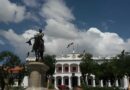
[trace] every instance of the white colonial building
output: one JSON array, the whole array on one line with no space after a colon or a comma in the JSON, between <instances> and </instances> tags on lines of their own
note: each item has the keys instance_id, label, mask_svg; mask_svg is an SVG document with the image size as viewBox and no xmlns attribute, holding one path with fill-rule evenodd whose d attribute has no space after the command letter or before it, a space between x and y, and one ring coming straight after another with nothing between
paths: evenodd
<instances>
[{"instance_id":1,"label":"white colonial building","mask_svg":"<svg viewBox=\"0 0 130 90\"><path fill-rule=\"evenodd\" d=\"M75 53L73 50L73 53L65 55L63 55L60 57L58 56L56 57L55 72L53 76L54 78L54 85L57 90L59 85L63 85L67 86L71 89L75 86L81 86L81 82L82 76L80 70L80 66L79 66L81 62L82 57L78 57L81 55L79 53ZM101 80L97 83L95 79L95 75L92 75L91 73L90 77L86 77L86 81L88 84L89 85L93 87L98 86L102 87L105 86L111 87L113 83L115 85L113 86L124 88L128 88L128 78L125 74L123 78L119 80L120 79L118 79L114 81L113 82L109 80L104 82L104 80ZM105 59L101 57L93 57L93 60L99 64L103 63L105 60L108 61L110 60L110 57L106 57Z\"/></svg>"},{"instance_id":2,"label":"white colonial building","mask_svg":"<svg viewBox=\"0 0 130 90\"><path fill-rule=\"evenodd\" d=\"M80 59L79 54L75 53L71 53L73 54L68 54L64 56L60 57L56 57L56 63L55 68L56 66L55 71L55 72L53 76L54 76L54 81L55 87L56 89L58 85L65 85L69 87L70 88L71 88L75 85L79 85L80 87L81 83L81 74L79 65L81 61L81 57Z\"/></svg>"}]
</instances>

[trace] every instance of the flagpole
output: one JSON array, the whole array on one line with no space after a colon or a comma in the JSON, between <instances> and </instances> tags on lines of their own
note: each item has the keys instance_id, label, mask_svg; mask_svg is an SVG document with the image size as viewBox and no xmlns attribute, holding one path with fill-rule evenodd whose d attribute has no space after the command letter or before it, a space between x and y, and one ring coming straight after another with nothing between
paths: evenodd
<instances>
[{"instance_id":1,"label":"flagpole","mask_svg":"<svg viewBox=\"0 0 130 90\"><path fill-rule=\"evenodd\" d=\"M76 50L77 54L79 52L78 49L78 44L77 42Z\"/></svg>"},{"instance_id":2,"label":"flagpole","mask_svg":"<svg viewBox=\"0 0 130 90\"><path fill-rule=\"evenodd\" d=\"M70 51L71 51L71 48L73 52L72 53L74 53L74 43L72 42L67 45L67 48L69 48L72 44L73 46L70 48ZM68 50L69 50L69 49Z\"/></svg>"},{"instance_id":3,"label":"flagpole","mask_svg":"<svg viewBox=\"0 0 130 90\"><path fill-rule=\"evenodd\" d=\"M73 45L73 53L75 53L75 49L74 51L75 47L74 49L74 43Z\"/></svg>"}]
</instances>

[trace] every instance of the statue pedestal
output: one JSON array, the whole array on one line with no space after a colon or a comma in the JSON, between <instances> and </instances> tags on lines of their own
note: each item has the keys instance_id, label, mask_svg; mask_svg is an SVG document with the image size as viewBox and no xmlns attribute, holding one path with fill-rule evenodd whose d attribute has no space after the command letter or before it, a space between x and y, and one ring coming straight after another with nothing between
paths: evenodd
<instances>
[{"instance_id":1,"label":"statue pedestal","mask_svg":"<svg viewBox=\"0 0 130 90\"><path fill-rule=\"evenodd\" d=\"M46 71L50 68L48 66L43 63L39 62L28 62L27 67L28 67L30 71L29 78L29 87L25 90L46 90L46 89L42 87L46 87L45 84L46 84L45 81L46 75Z\"/></svg>"}]
</instances>

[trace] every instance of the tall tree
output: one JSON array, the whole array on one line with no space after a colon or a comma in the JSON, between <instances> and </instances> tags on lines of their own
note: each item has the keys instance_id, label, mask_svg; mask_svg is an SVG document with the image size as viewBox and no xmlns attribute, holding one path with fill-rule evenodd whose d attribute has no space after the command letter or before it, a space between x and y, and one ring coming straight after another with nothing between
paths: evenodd
<instances>
[{"instance_id":1,"label":"tall tree","mask_svg":"<svg viewBox=\"0 0 130 90\"><path fill-rule=\"evenodd\" d=\"M90 76L90 74L94 74L95 72L95 70L97 66L97 64L93 61L92 56L91 54L87 53L86 52L83 56L83 57L80 64L80 69L83 77L84 83L85 81L86 75Z\"/></svg>"},{"instance_id":2,"label":"tall tree","mask_svg":"<svg viewBox=\"0 0 130 90\"><path fill-rule=\"evenodd\" d=\"M45 55L44 57L44 61L43 61L49 68L49 69L46 74L47 74L47 78L46 76L47 80L47 87L53 86L52 81L52 75L54 74L55 68L56 58L55 60L55 55Z\"/></svg>"},{"instance_id":3,"label":"tall tree","mask_svg":"<svg viewBox=\"0 0 130 90\"><path fill-rule=\"evenodd\" d=\"M19 57L13 53L9 51L2 51L4 52L0 52L0 61L4 61L4 65L3 63L2 68L3 73L1 74L5 75L2 77L5 78L10 81L9 82L8 84L13 84L13 82L16 77L13 76L15 75L11 72L8 72L9 69L14 67L17 66L21 65L21 61ZM6 69L6 70L5 71L5 69ZM21 78L20 77L20 79L21 79Z\"/></svg>"},{"instance_id":4,"label":"tall tree","mask_svg":"<svg viewBox=\"0 0 130 90\"><path fill-rule=\"evenodd\" d=\"M44 57L44 61L43 61L47 66L48 64L49 70L48 69L47 74L52 76L54 73L56 60L55 57L55 55L45 55Z\"/></svg>"}]
</instances>

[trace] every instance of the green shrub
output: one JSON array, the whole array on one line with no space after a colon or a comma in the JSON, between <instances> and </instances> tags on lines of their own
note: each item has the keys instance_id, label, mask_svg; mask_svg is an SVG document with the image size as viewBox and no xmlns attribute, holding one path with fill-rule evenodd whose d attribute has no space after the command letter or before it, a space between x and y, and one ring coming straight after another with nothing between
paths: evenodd
<instances>
[{"instance_id":1,"label":"green shrub","mask_svg":"<svg viewBox=\"0 0 130 90\"><path fill-rule=\"evenodd\" d=\"M87 88L83 88L83 90L121 90L119 88L111 87L85 87Z\"/></svg>"},{"instance_id":2,"label":"green shrub","mask_svg":"<svg viewBox=\"0 0 130 90\"><path fill-rule=\"evenodd\" d=\"M47 88L51 89L54 89L54 85L51 83L49 83L49 87Z\"/></svg>"},{"instance_id":3,"label":"green shrub","mask_svg":"<svg viewBox=\"0 0 130 90\"><path fill-rule=\"evenodd\" d=\"M91 87L86 85L85 82L81 82L81 87L82 85L83 90L121 90L119 88L115 87Z\"/></svg>"},{"instance_id":4,"label":"green shrub","mask_svg":"<svg viewBox=\"0 0 130 90\"><path fill-rule=\"evenodd\" d=\"M82 86L83 90L87 89L87 84L86 86L85 82L82 81L81 84L81 88Z\"/></svg>"},{"instance_id":5,"label":"green shrub","mask_svg":"<svg viewBox=\"0 0 130 90\"><path fill-rule=\"evenodd\" d=\"M12 87L8 90L26 90L24 88L20 86L21 87Z\"/></svg>"}]
</instances>

